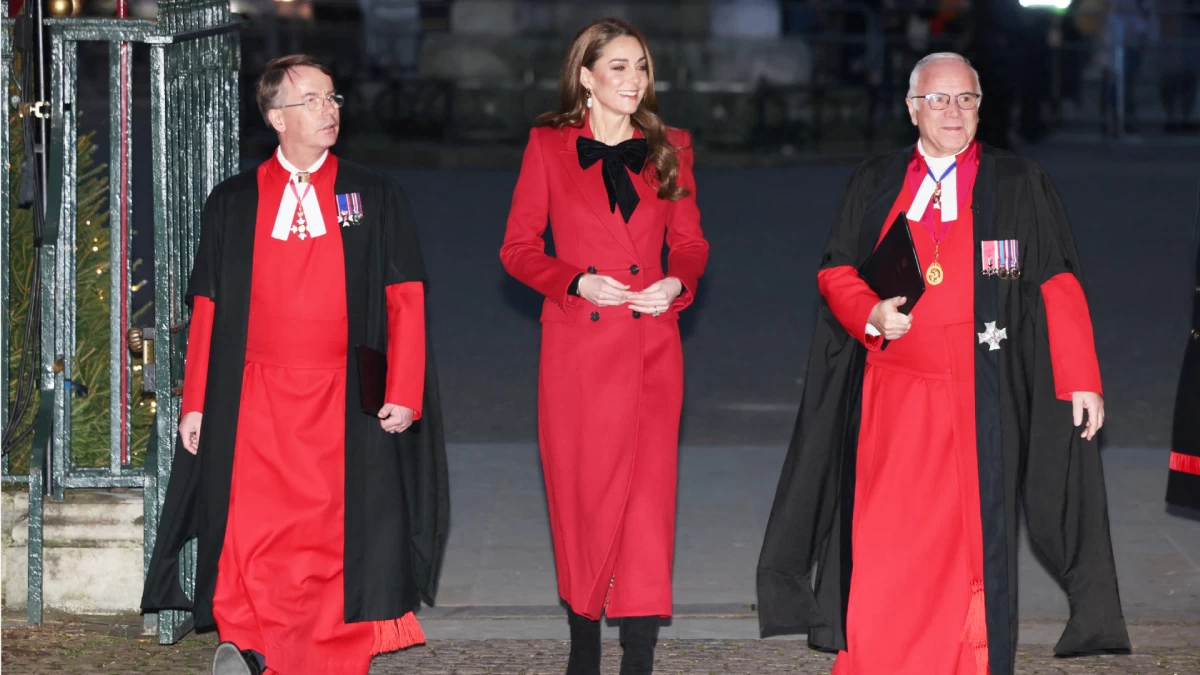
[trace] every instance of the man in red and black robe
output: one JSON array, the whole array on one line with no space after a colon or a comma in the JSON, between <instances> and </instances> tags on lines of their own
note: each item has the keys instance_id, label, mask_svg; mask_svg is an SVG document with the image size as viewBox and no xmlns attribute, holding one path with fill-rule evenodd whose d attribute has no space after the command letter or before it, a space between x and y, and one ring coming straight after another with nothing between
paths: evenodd
<instances>
[{"instance_id":1,"label":"man in red and black robe","mask_svg":"<svg viewBox=\"0 0 1200 675\"><path fill-rule=\"evenodd\" d=\"M1169 504L1200 510L1200 246L1196 251L1196 263L1191 323L1176 397L1166 499Z\"/></svg>"},{"instance_id":2,"label":"man in red and black robe","mask_svg":"<svg viewBox=\"0 0 1200 675\"><path fill-rule=\"evenodd\" d=\"M222 642L214 659L213 673L366 674L373 655L424 642L413 611L433 598L447 531L448 484L436 377L426 335L424 296L426 276L409 207L401 190L381 176L334 156L341 102L326 68L302 54L271 61L258 84L258 105L279 136L279 149L266 162L215 187L205 204L200 241L187 293L192 312L180 428L183 449L176 453L142 604L144 610L185 609L193 612L197 628L216 626ZM180 587L179 554L191 537L198 539L194 601ZM359 376L386 382L383 408L365 411ZM360 344L387 354L386 374L357 359Z\"/></svg>"},{"instance_id":3,"label":"man in red and black robe","mask_svg":"<svg viewBox=\"0 0 1200 675\"><path fill-rule=\"evenodd\" d=\"M1087 302L1078 276L1079 262L1065 213L1048 176L1034 163L974 141L982 95L977 75L960 55L936 53L915 67L907 104L921 137L915 147L869 160L855 170L822 257L818 281L822 300L797 424L780 480L758 566L759 616L763 635L806 633L811 646L838 652L834 675L1012 675L1017 633L1016 561L1018 504L1025 506L1031 537L1070 594L1071 617L1055 652L1063 655L1130 648L1118 595L1100 458L1094 437L1103 422L1103 398ZM908 220L926 288L909 315L898 312L908 298L879 298L856 271L902 212Z\"/></svg>"}]
</instances>

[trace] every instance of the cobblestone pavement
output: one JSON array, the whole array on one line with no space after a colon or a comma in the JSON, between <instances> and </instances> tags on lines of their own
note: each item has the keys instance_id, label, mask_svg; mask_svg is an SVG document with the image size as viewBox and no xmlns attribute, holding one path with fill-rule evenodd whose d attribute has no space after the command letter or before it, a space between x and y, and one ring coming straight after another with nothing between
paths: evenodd
<instances>
[{"instance_id":1,"label":"cobblestone pavement","mask_svg":"<svg viewBox=\"0 0 1200 675\"><path fill-rule=\"evenodd\" d=\"M90 627L70 623L32 628L3 629L2 642L2 671L32 675L71 675L87 673L157 674L207 673L216 638L211 634L188 637L175 646L162 647L151 638L100 632ZM568 649L566 640L434 640L430 644L377 658L371 670L372 675L557 675L564 672ZM655 672L663 675L688 674L757 675L761 674L828 675L832 659L829 655L813 652L800 641L750 640L669 640L659 643ZM1019 650L1017 675L1195 675L1200 672L1200 647L1147 647L1129 655L1054 659L1049 646L1035 645ZM605 641L604 673L618 673L620 648L616 641Z\"/></svg>"}]
</instances>

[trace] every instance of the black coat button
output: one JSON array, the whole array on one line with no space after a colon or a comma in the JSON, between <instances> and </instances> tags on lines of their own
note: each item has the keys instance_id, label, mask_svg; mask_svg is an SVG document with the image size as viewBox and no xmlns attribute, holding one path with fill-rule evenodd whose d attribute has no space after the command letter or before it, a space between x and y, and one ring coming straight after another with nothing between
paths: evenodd
<instances>
[{"instance_id":1,"label":"black coat button","mask_svg":"<svg viewBox=\"0 0 1200 675\"><path fill-rule=\"evenodd\" d=\"M593 321L599 321L600 319L600 315L598 311L593 311L590 315L590 319Z\"/></svg>"},{"instance_id":2,"label":"black coat button","mask_svg":"<svg viewBox=\"0 0 1200 675\"><path fill-rule=\"evenodd\" d=\"M636 275L640 272L640 268L638 265L634 264L629 269L629 270L632 275Z\"/></svg>"},{"instance_id":3,"label":"black coat button","mask_svg":"<svg viewBox=\"0 0 1200 675\"><path fill-rule=\"evenodd\" d=\"M596 274L598 269L594 266L590 266L587 268L587 272L591 274Z\"/></svg>"},{"instance_id":4,"label":"black coat button","mask_svg":"<svg viewBox=\"0 0 1200 675\"><path fill-rule=\"evenodd\" d=\"M632 312L632 318L637 319L641 318L642 314L641 312L635 310L633 311Z\"/></svg>"}]
</instances>

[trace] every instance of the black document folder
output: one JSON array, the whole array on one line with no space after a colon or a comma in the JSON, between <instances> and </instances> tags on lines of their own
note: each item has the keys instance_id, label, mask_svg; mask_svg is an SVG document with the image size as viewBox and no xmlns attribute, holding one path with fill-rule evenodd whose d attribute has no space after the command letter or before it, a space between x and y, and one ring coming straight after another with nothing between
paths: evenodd
<instances>
[{"instance_id":1,"label":"black document folder","mask_svg":"<svg viewBox=\"0 0 1200 675\"><path fill-rule=\"evenodd\" d=\"M918 258L906 214L901 212L872 254L859 266L858 273L881 300L902 296L906 298L906 303L898 308L901 313L909 314L926 289L924 277Z\"/></svg>"},{"instance_id":2,"label":"black document folder","mask_svg":"<svg viewBox=\"0 0 1200 675\"><path fill-rule=\"evenodd\" d=\"M387 357L385 353L365 345L357 345L356 350L360 400L360 406L363 412L375 417L383 406L386 392L387 366Z\"/></svg>"}]
</instances>

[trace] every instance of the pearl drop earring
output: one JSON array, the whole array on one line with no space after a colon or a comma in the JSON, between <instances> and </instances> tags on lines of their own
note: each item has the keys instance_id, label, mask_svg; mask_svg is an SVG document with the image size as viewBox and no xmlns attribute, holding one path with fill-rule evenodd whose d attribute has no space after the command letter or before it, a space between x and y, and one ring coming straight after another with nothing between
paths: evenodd
<instances>
[{"instance_id":1,"label":"pearl drop earring","mask_svg":"<svg viewBox=\"0 0 1200 675\"><path fill-rule=\"evenodd\" d=\"M586 94L588 94L586 102L586 107L590 109L593 105L592 93L589 89Z\"/></svg>"}]
</instances>

